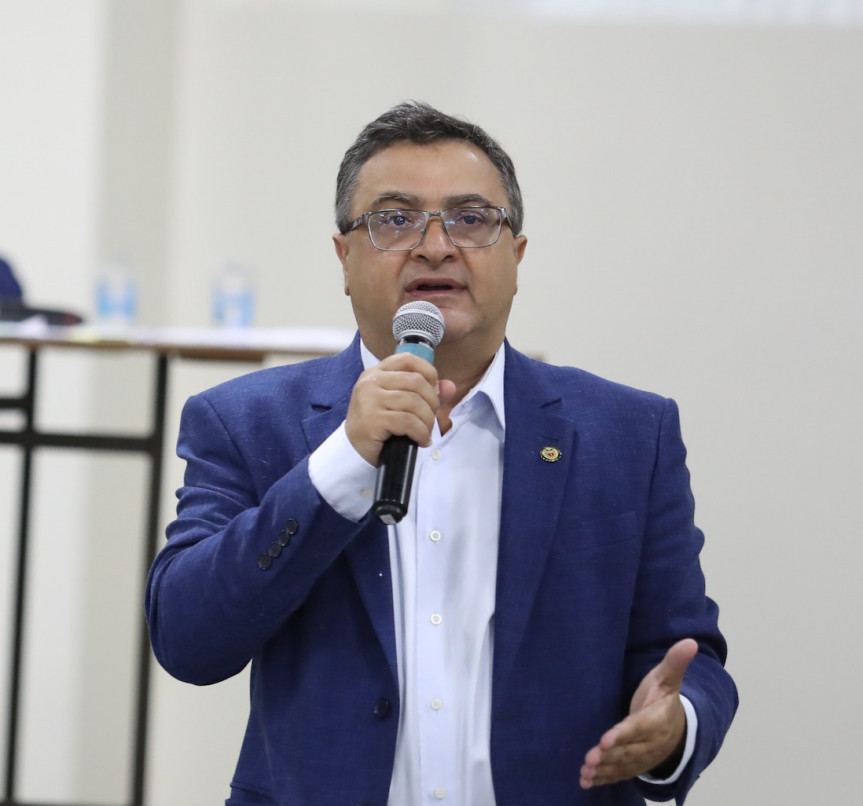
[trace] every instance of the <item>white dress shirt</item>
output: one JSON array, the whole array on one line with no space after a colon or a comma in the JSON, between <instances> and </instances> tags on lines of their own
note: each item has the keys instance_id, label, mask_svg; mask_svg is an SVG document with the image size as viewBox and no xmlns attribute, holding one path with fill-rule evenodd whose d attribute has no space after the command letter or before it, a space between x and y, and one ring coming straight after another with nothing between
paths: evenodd
<instances>
[{"instance_id":1,"label":"white dress shirt","mask_svg":"<svg viewBox=\"0 0 863 806\"><path fill-rule=\"evenodd\" d=\"M434 425L431 447L419 449L407 515L395 526L388 526L401 709L395 759L389 798L391 806L409 804L495 804L490 759L491 692L496 574L505 428L503 384L505 358L502 346L479 383L454 407L450 415L452 426L445 435ZM376 472L350 445L343 425L310 456L309 477L326 501L343 516L358 522L371 508ZM690 703L683 697L688 723L687 747L683 762L667 783L676 779L694 749L695 715ZM364 368L375 366L378 360L361 344Z\"/></svg>"}]
</instances>

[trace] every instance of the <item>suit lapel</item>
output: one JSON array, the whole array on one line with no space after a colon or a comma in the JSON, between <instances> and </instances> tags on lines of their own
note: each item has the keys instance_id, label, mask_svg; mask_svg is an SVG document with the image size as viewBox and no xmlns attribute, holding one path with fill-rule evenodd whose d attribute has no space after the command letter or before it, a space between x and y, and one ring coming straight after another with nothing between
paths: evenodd
<instances>
[{"instance_id":1,"label":"suit lapel","mask_svg":"<svg viewBox=\"0 0 863 806\"><path fill-rule=\"evenodd\" d=\"M507 346L505 373L506 432L495 617L494 692L501 692L526 629L530 613L556 531L556 525L576 445L574 422L560 415L561 399L545 374L536 370L533 362Z\"/></svg>"},{"instance_id":2,"label":"suit lapel","mask_svg":"<svg viewBox=\"0 0 863 806\"><path fill-rule=\"evenodd\" d=\"M349 347L331 359L319 363L315 374L308 379L311 392L310 412L301 423L310 451L314 451L326 438L336 430L346 415L351 393L357 378L363 369L359 349L359 335L357 334Z\"/></svg>"},{"instance_id":3,"label":"suit lapel","mask_svg":"<svg viewBox=\"0 0 863 806\"><path fill-rule=\"evenodd\" d=\"M375 518L370 517L361 531L345 550L344 555L354 577L355 582L372 624L385 653L394 678L398 680L390 562L386 527ZM309 450L313 451L336 430L345 418L353 386L363 367L359 349L359 335L349 347L324 366L325 374L313 380L312 412L302 423Z\"/></svg>"}]
</instances>

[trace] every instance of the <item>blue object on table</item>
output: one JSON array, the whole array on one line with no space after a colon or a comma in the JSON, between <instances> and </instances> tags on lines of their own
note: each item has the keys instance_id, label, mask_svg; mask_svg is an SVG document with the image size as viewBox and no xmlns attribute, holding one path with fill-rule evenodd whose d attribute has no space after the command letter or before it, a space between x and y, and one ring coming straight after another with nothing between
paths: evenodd
<instances>
[{"instance_id":1,"label":"blue object on table","mask_svg":"<svg viewBox=\"0 0 863 806\"><path fill-rule=\"evenodd\" d=\"M0 297L5 298L12 298L23 299L23 292L21 287L15 276L11 266L6 260L0 257Z\"/></svg>"},{"instance_id":2,"label":"blue object on table","mask_svg":"<svg viewBox=\"0 0 863 806\"><path fill-rule=\"evenodd\" d=\"M32 307L24 303L22 287L15 276L11 266L6 260L0 257L0 321L11 321L16 322L38 316L43 318L49 325L69 325L81 323L82 319L78 314L63 310Z\"/></svg>"}]
</instances>

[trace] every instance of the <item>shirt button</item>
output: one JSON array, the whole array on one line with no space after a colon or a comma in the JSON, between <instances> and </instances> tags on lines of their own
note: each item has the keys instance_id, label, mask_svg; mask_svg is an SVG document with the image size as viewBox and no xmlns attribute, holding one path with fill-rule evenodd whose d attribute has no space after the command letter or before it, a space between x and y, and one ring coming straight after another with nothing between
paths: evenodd
<instances>
[{"instance_id":1,"label":"shirt button","mask_svg":"<svg viewBox=\"0 0 863 806\"><path fill-rule=\"evenodd\" d=\"M443 705L443 701L439 698L435 698L431 700L430 706L433 710L438 711L442 709Z\"/></svg>"},{"instance_id":2,"label":"shirt button","mask_svg":"<svg viewBox=\"0 0 863 806\"><path fill-rule=\"evenodd\" d=\"M437 626L442 623L442 616L436 613L431 615L430 620L433 625Z\"/></svg>"},{"instance_id":3,"label":"shirt button","mask_svg":"<svg viewBox=\"0 0 863 806\"><path fill-rule=\"evenodd\" d=\"M434 797L439 800L445 799L447 794L445 788L441 787L436 787L434 790Z\"/></svg>"},{"instance_id":4,"label":"shirt button","mask_svg":"<svg viewBox=\"0 0 863 806\"><path fill-rule=\"evenodd\" d=\"M441 539L441 533L437 530L432 530L429 535L430 540L435 543L439 542Z\"/></svg>"},{"instance_id":5,"label":"shirt button","mask_svg":"<svg viewBox=\"0 0 863 806\"><path fill-rule=\"evenodd\" d=\"M431 457L435 460L439 460L441 457L441 451L438 449L433 449L431 453Z\"/></svg>"}]
</instances>

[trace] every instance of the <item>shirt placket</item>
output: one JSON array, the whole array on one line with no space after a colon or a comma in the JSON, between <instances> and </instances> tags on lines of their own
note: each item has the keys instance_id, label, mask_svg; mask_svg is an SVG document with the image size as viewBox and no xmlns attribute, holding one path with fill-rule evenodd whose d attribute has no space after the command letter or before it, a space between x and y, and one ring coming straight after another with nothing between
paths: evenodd
<instances>
[{"instance_id":1,"label":"shirt placket","mask_svg":"<svg viewBox=\"0 0 863 806\"><path fill-rule=\"evenodd\" d=\"M418 486L416 537L417 584L416 593L417 668L421 785L423 802L433 804L458 803L458 757L459 751L456 694L447 673L448 643L451 639L451 623L455 615L447 606L447 585L446 570L449 565L449 556L454 549L451 541L453 508L447 483L447 438L437 435L421 466L422 482Z\"/></svg>"}]
</instances>

